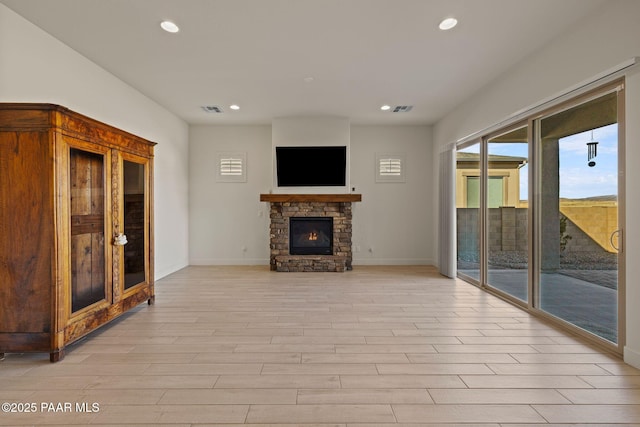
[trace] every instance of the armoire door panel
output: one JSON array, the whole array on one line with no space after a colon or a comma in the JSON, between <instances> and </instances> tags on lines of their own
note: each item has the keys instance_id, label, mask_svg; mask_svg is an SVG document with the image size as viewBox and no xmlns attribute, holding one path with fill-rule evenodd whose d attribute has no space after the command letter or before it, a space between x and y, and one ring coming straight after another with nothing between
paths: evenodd
<instances>
[{"instance_id":1,"label":"armoire door panel","mask_svg":"<svg viewBox=\"0 0 640 427\"><path fill-rule=\"evenodd\" d=\"M148 181L146 169L143 159L138 161L124 159L123 164L123 186L124 190L123 201L123 213L124 233L127 237L128 242L124 248L124 289L126 290L138 284L146 282L147 261L146 250L148 239L147 231L148 221L147 202L146 197Z\"/></svg>"},{"instance_id":2,"label":"armoire door panel","mask_svg":"<svg viewBox=\"0 0 640 427\"><path fill-rule=\"evenodd\" d=\"M105 189L105 178L104 155L71 148L70 157L71 217L71 277L72 311L75 312L106 298L105 271L106 267L105 252L105 225L104 221L105 213L104 203Z\"/></svg>"}]
</instances>

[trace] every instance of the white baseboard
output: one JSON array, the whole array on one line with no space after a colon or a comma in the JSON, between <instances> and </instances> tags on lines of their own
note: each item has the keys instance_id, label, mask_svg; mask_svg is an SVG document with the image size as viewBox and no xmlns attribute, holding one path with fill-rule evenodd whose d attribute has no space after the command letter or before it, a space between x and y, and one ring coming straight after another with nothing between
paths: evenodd
<instances>
[{"instance_id":1,"label":"white baseboard","mask_svg":"<svg viewBox=\"0 0 640 427\"><path fill-rule=\"evenodd\" d=\"M624 348L624 362L636 368L640 369L640 351L631 349L630 347L626 346Z\"/></svg>"},{"instance_id":2,"label":"white baseboard","mask_svg":"<svg viewBox=\"0 0 640 427\"><path fill-rule=\"evenodd\" d=\"M186 260L184 263L176 264L164 268L160 270L157 269L157 265L155 270L154 279L158 280L183 268L187 267L189 264Z\"/></svg>"},{"instance_id":3,"label":"white baseboard","mask_svg":"<svg viewBox=\"0 0 640 427\"><path fill-rule=\"evenodd\" d=\"M380 265L427 265L431 266L435 265L434 260L426 259L389 259L367 258L355 258L354 256L352 264L355 266L360 265L373 265L371 266Z\"/></svg>"},{"instance_id":4,"label":"white baseboard","mask_svg":"<svg viewBox=\"0 0 640 427\"><path fill-rule=\"evenodd\" d=\"M201 266L208 265L222 266L227 265L262 265L269 266L269 258L261 259L263 258L245 258L223 259L208 259L196 258L191 260L190 258L189 265L197 265Z\"/></svg>"}]
</instances>

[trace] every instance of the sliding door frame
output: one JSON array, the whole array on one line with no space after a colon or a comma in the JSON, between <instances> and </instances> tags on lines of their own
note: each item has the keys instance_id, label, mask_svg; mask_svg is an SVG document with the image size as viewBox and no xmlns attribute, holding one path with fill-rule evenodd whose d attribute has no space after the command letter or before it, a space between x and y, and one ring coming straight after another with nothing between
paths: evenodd
<instances>
[{"instance_id":1,"label":"sliding door frame","mask_svg":"<svg viewBox=\"0 0 640 427\"><path fill-rule=\"evenodd\" d=\"M531 290L532 278L531 274L532 258L532 252L530 231L527 232L527 246L528 250L527 263L527 301L521 300L491 285L488 281L489 239L488 205L489 155L488 145L490 140L500 136L525 127L527 128L527 142L528 156L527 163L531 165L532 146L531 139L532 139L530 121L528 120L521 120L491 132L482 137L481 151L483 154L482 158L483 184L485 191L482 195L481 205L482 207L481 217L484 221L481 224L481 249L485 262L481 264L481 281L480 287L514 304L528 309L531 301ZM532 167L528 167L528 197L527 220L528 230L532 229L532 181Z\"/></svg>"},{"instance_id":2,"label":"sliding door frame","mask_svg":"<svg viewBox=\"0 0 640 427\"><path fill-rule=\"evenodd\" d=\"M499 127L495 127L489 131L459 144L457 150L480 143L480 185L479 222L479 281L458 272L458 277L479 287L537 316L587 339L593 343L617 354L622 354L626 339L626 289L625 285L626 271L625 234L626 223L625 154L625 114L624 77L619 77L599 86L587 89L582 93L559 101L539 111L532 111L529 115ZM617 306L617 344L609 341L550 314L540 309L539 300L540 268L540 202L541 190L539 166L540 158L540 125L542 118L574 107L613 92L617 92L618 154L618 225L619 231ZM488 211L487 207L488 175L488 141L493 138L527 125L529 162L528 179L528 243L527 302L523 301L488 284Z\"/></svg>"},{"instance_id":3,"label":"sliding door frame","mask_svg":"<svg viewBox=\"0 0 640 427\"><path fill-rule=\"evenodd\" d=\"M573 98L566 100L539 112L530 118L534 131L532 146L536 160L536 167L531 168L534 175L532 181L534 198L533 202L534 208L534 235L530 236L534 245L534 264L531 265L533 281L529 291L533 293L529 310L539 316L561 325L572 332L621 355L626 341L626 256L624 248L626 223L625 206L625 165L626 161L625 152L625 98L624 93L625 81L623 77L606 84L599 86ZM618 192L618 211L619 247L617 259L617 342L613 343L544 311L540 307L539 297L540 293L540 248L538 244L541 240L540 230L541 212L541 181L539 168L537 164L541 157L540 136L542 119L588 102L613 92L617 92L617 119L618 129L617 136L618 162L617 166L618 176L617 184Z\"/></svg>"},{"instance_id":4,"label":"sliding door frame","mask_svg":"<svg viewBox=\"0 0 640 427\"><path fill-rule=\"evenodd\" d=\"M486 261L486 254L483 250L484 243L483 226L485 221L484 217L485 215L483 206L484 204L484 193L485 189L484 178L486 167L485 169L483 141L481 138L477 138L456 146L456 151L458 151L478 144L479 149L478 172L479 172L480 190L478 212L478 236L479 244L478 249L479 277L478 279L463 273L458 272L457 267L456 268L456 276L476 286L481 287L485 280L483 276L485 274L483 266ZM456 249L456 266L458 254ZM456 164L456 177L457 175L457 162ZM465 187L465 195L467 190ZM456 240L457 238L457 230L456 232Z\"/></svg>"}]
</instances>

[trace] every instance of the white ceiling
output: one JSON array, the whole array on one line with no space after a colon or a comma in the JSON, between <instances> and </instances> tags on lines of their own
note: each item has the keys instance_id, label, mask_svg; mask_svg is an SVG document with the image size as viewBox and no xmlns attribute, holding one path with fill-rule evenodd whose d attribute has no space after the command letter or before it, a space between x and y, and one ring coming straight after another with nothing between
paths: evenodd
<instances>
[{"instance_id":1,"label":"white ceiling","mask_svg":"<svg viewBox=\"0 0 640 427\"><path fill-rule=\"evenodd\" d=\"M349 118L352 123L407 124L432 124L469 96L596 10L606 0L78 0L0 0L10 8L188 122L194 124L225 124L270 123L274 117L309 115L335 115ZM409 113L382 112L379 108L382 104L414 106ZM447 16L455 16L459 22L457 28L444 32L436 27ZM165 32L158 26L165 18L180 25L180 32L174 35ZM218 105L224 108L224 114L206 114L201 105ZM241 110L233 111L228 108L233 103L240 105Z\"/></svg>"}]
</instances>

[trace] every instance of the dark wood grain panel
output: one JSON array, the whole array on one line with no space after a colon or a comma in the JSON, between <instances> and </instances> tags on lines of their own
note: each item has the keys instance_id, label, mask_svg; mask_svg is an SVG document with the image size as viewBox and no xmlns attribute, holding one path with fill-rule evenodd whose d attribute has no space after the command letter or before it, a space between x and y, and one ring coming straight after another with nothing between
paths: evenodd
<instances>
[{"instance_id":1,"label":"dark wood grain panel","mask_svg":"<svg viewBox=\"0 0 640 427\"><path fill-rule=\"evenodd\" d=\"M18 109L8 109L0 108L0 131L32 131L40 129L46 131L50 127L51 121L51 114L49 110L45 110L39 109L35 110L31 109L26 110Z\"/></svg>"},{"instance_id":2,"label":"dark wood grain panel","mask_svg":"<svg viewBox=\"0 0 640 427\"><path fill-rule=\"evenodd\" d=\"M0 316L0 332L45 332L50 330L50 306L51 288L46 286L33 286L32 283L50 283L51 277L53 246L54 239L52 205L52 173L53 167L49 145L49 132L0 132Z\"/></svg>"},{"instance_id":3,"label":"dark wood grain panel","mask_svg":"<svg viewBox=\"0 0 640 427\"><path fill-rule=\"evenodd\" d=\"M0 333L0 348L10 348L14 351L25 352L41 351L48 348L50 344L50 333Z\"/></svg>"},{"instance_id":4,"label":"dark wood grain panel","mask_svg":"<svg viewBox=\"0 0 640 427\"><path fill-rule=\"evenodd\" d=\"M104 233L104 215L100 214L96 214L94 215L73 215L71 218L71 235L74 235L90 233Z\"/></svg>"}]
</instances>

